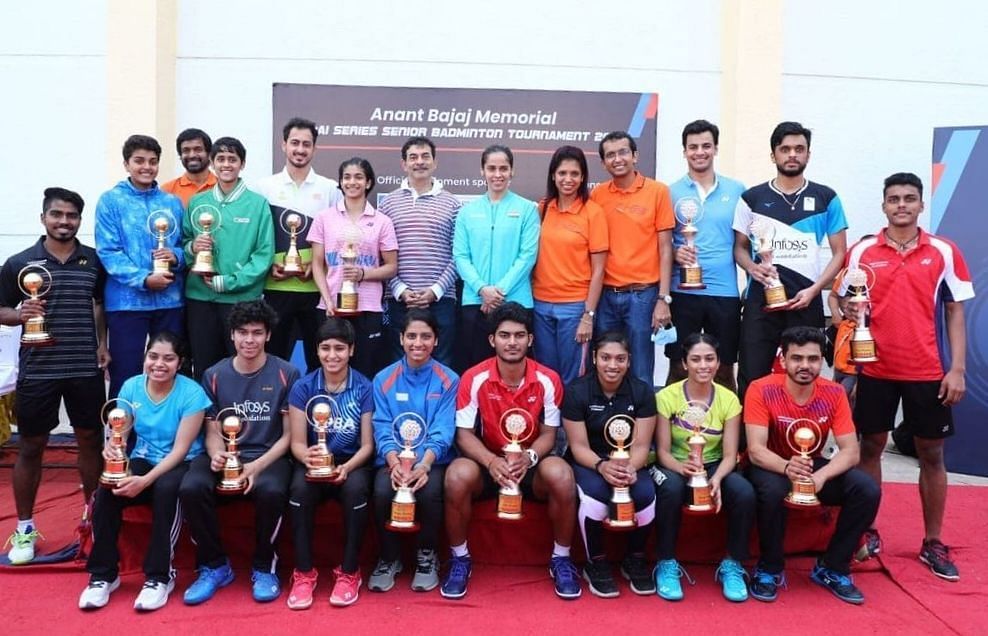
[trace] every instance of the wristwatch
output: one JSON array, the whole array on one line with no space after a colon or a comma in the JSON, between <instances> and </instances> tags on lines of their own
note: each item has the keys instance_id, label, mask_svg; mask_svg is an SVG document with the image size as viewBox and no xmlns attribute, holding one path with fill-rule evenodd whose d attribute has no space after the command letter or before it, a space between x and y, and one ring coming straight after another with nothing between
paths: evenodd
<instances>
[{"instance_id":1,"label":"wristwatch","mask_svg":"<svg viewBox=\"0 0 988 636\"><path fill-rule=\"evenodd\" d=\"M584 315L588 316L592 320L595 316L596 311L591 310L584 310Z\"/></svg>"},{"instance_id":2,"label":"wristwatch","mask_svg":"<svg viewBox=\"0 0 988 636\"><path fill-rule=\"evenodd\" d=\"M528 456L530 464L530 468L536 466L539 461L539 456L537 452L533 449L530 448L525 451Z\"/></svg>"},{"instance_id":3,"label":"wristwatch","mask_svg":"<svg viewBox=\"0 0 988 636\"><path fill-rule=\"evenodd\" d=\"M660 299L664 301L667 305L671 305L673 301L673 299L671 295L667 294L663 296L660 296Z\"/></svg>"}]
</instances>

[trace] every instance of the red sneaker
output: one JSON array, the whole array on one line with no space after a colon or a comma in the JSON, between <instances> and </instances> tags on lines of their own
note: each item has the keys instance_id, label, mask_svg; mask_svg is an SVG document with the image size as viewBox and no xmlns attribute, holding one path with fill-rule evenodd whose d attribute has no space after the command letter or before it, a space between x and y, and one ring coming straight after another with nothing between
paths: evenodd
<instances>
[{"instance_id":1,"label":"red sneaker","mask_svg":"<svg viewBox=\"0 0 988 636\"><path fill-rule=\"evenodd\" d=\"M359 597L359 590L362 584L362 580L359 570L357 572L350 574L343 572L339 566L333 572L336 579L330 599L331 606L344 607L355 603Z\"/></svg>"},{"instance_id":2,"label":"red sneaker","mask_svg":"<svg viewBox=\"0 0 988 636\"><path fill-rule=\"evenodd\" d=\"M316 569L306 572L301 572L297 570L293 570L291 586L291 590L287 600L288 607L293 610L301 610L309 608L312 604L313 600L313 592L317 585L317 581L318 575Z\"/></svg>"}]
</instances>

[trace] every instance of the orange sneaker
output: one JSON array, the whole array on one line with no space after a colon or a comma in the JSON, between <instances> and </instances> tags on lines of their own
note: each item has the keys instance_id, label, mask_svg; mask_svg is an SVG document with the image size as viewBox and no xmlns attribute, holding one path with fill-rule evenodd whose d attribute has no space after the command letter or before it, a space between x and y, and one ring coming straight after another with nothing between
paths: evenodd
<instances>
[{"instance_id":1,"label":"orange sneaker","mask_svg":"<svg viewBox=\"0 0 988 636\"><path fill-rule=\"evenodd\" d=\"M359 597L359 590L362 584L362 579L359 570L357 572L350 574L343 572L339 566L333 572L336 579L330 599L331 605L339 607L349 606L357 601Z\"/></svg>"},{"instance_id":2,"label":"orange sneaker","mask_svg":"<svg viewBox=\"0 0 988 636\"><path fill-rule=\"evenodd\" d=\"M293 610L300 610L307 609L312 605L313 599L313 592L317 585L318 573L313 569L308 572L301 572L297 570L293 570L291 584L291 590L287 600L288 607Z\"/></svg>"}]
</instances>

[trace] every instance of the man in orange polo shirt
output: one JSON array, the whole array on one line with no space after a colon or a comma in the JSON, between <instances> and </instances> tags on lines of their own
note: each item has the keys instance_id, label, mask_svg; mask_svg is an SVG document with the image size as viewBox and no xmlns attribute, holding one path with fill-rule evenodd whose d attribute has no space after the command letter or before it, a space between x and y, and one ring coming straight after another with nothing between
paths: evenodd
<instances>
[{"instance_id":1,"label":"man in orange polo shirt","mask_svg":"<svg viewBox=\"0 0 988 636\"><path fill-rule=\"evenodd\" d=\"M610 249L604 272L604 287L597 313L596 333L617 330L627 334L631 351L631 369L634 376L653 386L655 347L651 339L652 334L671 324L670 287L673 257L672 236L675 220L668 186L638 173L636 168L638 156L635 140L626 132L617 131L607 134L600 143L599 151L604 167L612 177L610 181L597 185L590 197L604 209L607 221Z\"/></svg>"},{"instance_id":2,"label":"man in orange polo shirt","mask_svg":"<svg viewBox=\"0 0 988 636\"><path fill-rule=\"evenodd\" d=\"M185 170L184 174L162 185L161 189L176 196L182 201L183 207L188 208L189 200L196 194L210 189L216 185L216 175L209 169L210 162L209 158L212 142L208 134L198 128L189 128L181 132L176 139L176 147L181 161Z\"/></svg>"}]
</instances>

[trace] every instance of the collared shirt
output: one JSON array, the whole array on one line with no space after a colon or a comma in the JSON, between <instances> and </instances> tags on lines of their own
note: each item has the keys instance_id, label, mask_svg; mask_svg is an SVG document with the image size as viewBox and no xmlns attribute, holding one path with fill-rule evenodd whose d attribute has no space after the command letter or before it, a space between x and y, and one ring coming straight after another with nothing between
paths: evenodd
<instances>
[{"instance_id":1,"label":"collared shirt","mask_svg":"<svg viewBox=\"0 0 988 636\"><path fill-rule=\"evenodd\" d=\"M303 377L294 384L289 397L289 405L304 412L311 398L320 395L328 395L336 406L338 411L331 413L333 424L327 438L327 444L331 452L341 458L351 458L359 449L361 445L362 415L374 412L373 389L371 383L363 374L349 367L346 385L340 392L328 393L322 368L318 368ZM310 424L307 435L307 442L309 446L316 444L317 440L316 434ZM306 413L306 417L310 417L312 413Z\"/></svg>"},{"instance_id":2,"label":"collared shirt","mask_svg":"<svg viewBox=\"0 0 988 636\"><path fill-rule=\"evenodd\" d=\"M584 202L578 199L565 211L558 208L558 199L554 199L546 205L540 229L538 257L533 271L532 284L534 298L543 302L560 303L579 302L587 299L592 271L591 254L607 252L609 248L607 221L603 209L593 201Z\"/></svg>"},{"instance_id":3,"label":"collared shirt","mask_svg":"<svg viewBox=\"0 0 988 636\"><path fill-rule=\"evenodd\" d=\"M739 399L732 391L721 385L713 383L714 393L706 405L708 409L706 419L703 423L704 430L702 434L706 441L703 454L703 464L723 459L723 432L725 424L728 420L741 414L742 409ZM664 388L656 394L657 411L671 423L671 443L670 452L678 461L686 461L690 451L687 442L693 431L679 418L692 398L687 393L685 379Z\"/></svg>"},{"instance_id":4,"label":"collared shirt","mask_svg":"<svg viewBox=\"0 0 988 636\"><path fill-rule=\"evenodd\" d=\"M217 179L215 175L211 170L207 169L207 177L204 183L198 184L190 179L187 173L165 183L161 186L161 190L174 195L181 200L183 207L187 209L190 201L193 196L199 193L207 191L216 185Z\"/></svg>"},{"instance_id":5,"label":"collared shirt","mask_svg":"<svg viewBox=\"0 0 988 636\"><path fill-rule=\"evenodd\" d=\"M627 415L634 419L652 417L656 415L656 405L652 389L644 382L627 373L613 396L608 397L601 386L596 372L591 372L571 383L566 389L562 404L562 417L567 420L585 423L590 448L600 457L607 457L613 449L605 437L605 428L608 421L616 415Z\"/></svg>"}]
</instances>

